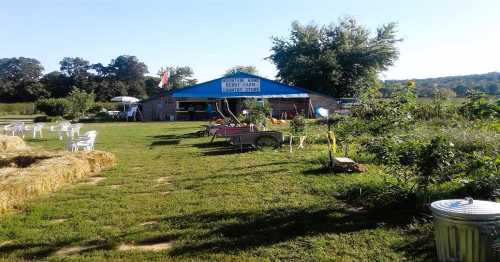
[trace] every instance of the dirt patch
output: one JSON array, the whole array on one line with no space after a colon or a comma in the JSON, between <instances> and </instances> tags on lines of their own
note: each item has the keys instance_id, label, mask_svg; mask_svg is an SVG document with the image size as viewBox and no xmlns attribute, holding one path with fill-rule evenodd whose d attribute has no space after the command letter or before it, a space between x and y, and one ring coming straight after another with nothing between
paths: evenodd
<instances>
[{"instance_id":1,"label":"dirt patch","mask_svg":"<svg viewBox=\"0 0 500 262\"><path fill-rule=\"evenodd\" d=\"M96 185L105 180L107 178L101 177L92 177L90 178L89 178L84 182L81 184L90 185Z\"/></svg>"},{"instance_id":2,"label":"dirt patch","mask_svg":"<svg viewBox=\"0 0 500 262\"><path fill-rule=\"evenodd\" d=\"M150 221L142 223L139 225L147 227L148 226L154 226L160 224L156 221Z\"/></svg>"},{"instance_id":3,"label":"dirt patch","mask_svg":"<svg viewBox=\"0 0 500 262\"><path fill-rule=\"evenodd\" d=\"M51 224L59 224L64 222L68 219L61 218L59 219L53 219L49 221Z\"/></svg>"},{"instance_id":4,"label":"dirt patch","mask_svg":"<svg viewBox=\"0 0 500 262\"><path fill-rule=\"evenodd\" d=\"M67 256L74 255L93 249L100 247L96 245L92 245L94 246L72 246L64 247L60 249L53 253L53 256Z\"/></svg>"},{"instance_id":5,"label":"dirt patch","mask_svg":"<svg viewBox=\"0 0 500 262\"><path fill-rule=\"evenodd\" d=\"M171 179L169 178L171 177L161 177L157 179L156 180L157 183L167 185L172 183L168 181Z\"/></svg>"},{"instance_id":6,"label":"dirt patch","mask_svg":"<svg viewBox=\"0 0 500 262\"><path fill-rule=\"evenodd\" d=\"M117 250L122 251L142 251L157 252L167 250L171 248L172 246L171 242L162 242L164 243L146 244L122 244L118 246Z\"/></svg>"},{"instance_id":7,"label":"dirt patch","mask_svg":"<svg viewBox=\"0 0 500 262\"><path fill-rule=\"evenodd\" d=\"M3 247L7 246L15 244L14 243L14 241L10 240L6 241L0 241L0 248Z\"/></svg>"}]
</instances>

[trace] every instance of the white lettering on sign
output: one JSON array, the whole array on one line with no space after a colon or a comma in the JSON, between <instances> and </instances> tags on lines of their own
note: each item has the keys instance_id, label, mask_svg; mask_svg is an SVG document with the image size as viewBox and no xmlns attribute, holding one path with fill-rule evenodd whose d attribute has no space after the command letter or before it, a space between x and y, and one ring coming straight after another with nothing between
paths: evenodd
<instances>
[{"instance_id":1,"label":"white lettering on sign","mask_svg":"<svg viewBox=\"0 0 500 262\"><path fill-rule=\"evenodd\" d=\"M226 93L241 92L260 92L260 79L258 78L224 78L221 83L222 91L222 92Z\"/></svg>"}]
</instances>

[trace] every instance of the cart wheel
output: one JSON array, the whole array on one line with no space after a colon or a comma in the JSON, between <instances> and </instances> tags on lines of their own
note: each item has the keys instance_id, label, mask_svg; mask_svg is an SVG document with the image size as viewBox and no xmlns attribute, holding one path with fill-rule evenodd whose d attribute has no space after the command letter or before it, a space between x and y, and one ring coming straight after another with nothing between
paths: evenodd
<instances>
[{"instance_id":1,"label":"cart wheel","mask_svg":"<svg viewBox=\"0 0 500 262\"><path fill-rule=\"evenodd\" d=\"M275 138L271 136L261 136L256 139L256 143L255 144L256 148L261 149L267 148L271 148L275 149L279 147L280 146L279 141Z\"/></svg>"}]
</instances>

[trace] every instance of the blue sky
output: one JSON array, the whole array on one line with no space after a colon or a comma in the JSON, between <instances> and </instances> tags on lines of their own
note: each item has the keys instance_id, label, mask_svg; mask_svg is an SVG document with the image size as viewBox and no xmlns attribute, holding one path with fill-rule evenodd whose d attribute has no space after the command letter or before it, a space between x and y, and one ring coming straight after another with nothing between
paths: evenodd
<instances>
[{"instance_id":1,"label":"blue sky","mask_svg":"<svg viewBox=\"0 0 500 262\"><path fill-rule=\"evenodd\" d=\"M291 22L297 20L303 23L313 22L323 24L334 22L341 16L354 16L362 24L374 30L378 25L393 21L399 23L400 36L405 40L399 45L401 54L397 63L381 76L386 79L417 78L500 71L500 0L421 0L417 1L387 0L354 0L350 1L318 0L290 0L286 1L260 0L247 1L225 0L142 1L136 0L30 0L0 0L0 57L33 57L39 59L48 71L57 70L59 61L65 56L82 57L94 63L100 62L106 64L112 59L122 54L134 55L147 64L151 74L156 74L160 68L169 65L189 65L194 69L196 78L202 81L218 77L228 68L234 65L255 65L261 74L273 78L276 72L274 66L264 58L270 54L271 36L288 36Z\"/></svg>"}]
</instances>

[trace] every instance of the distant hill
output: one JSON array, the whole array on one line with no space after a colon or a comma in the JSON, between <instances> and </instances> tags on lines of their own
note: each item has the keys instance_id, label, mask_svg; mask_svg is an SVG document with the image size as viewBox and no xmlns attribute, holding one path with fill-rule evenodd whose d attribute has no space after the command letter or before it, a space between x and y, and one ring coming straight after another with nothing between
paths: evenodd
<instances>
[{"instance_id":1,"label":"distant hill","mask_svg":"<svg viewBox=\"0 0 500 262\"><path fill-rule=\"evenodd\" d=\"M457 96L462 97L466 95L467 91L471 90L475 90L494 95L500 95L500 72L490 72L492 73L457 76L451 76L434 78L416 79L416 90L418 95L424 97L431 96L435 89L447 89L453 91ZM409 80L386 80L384 83L384 87L382 91L383 94L390 93L391 87L395 85L407 82Z\"/></svg>"}]
</instances>

